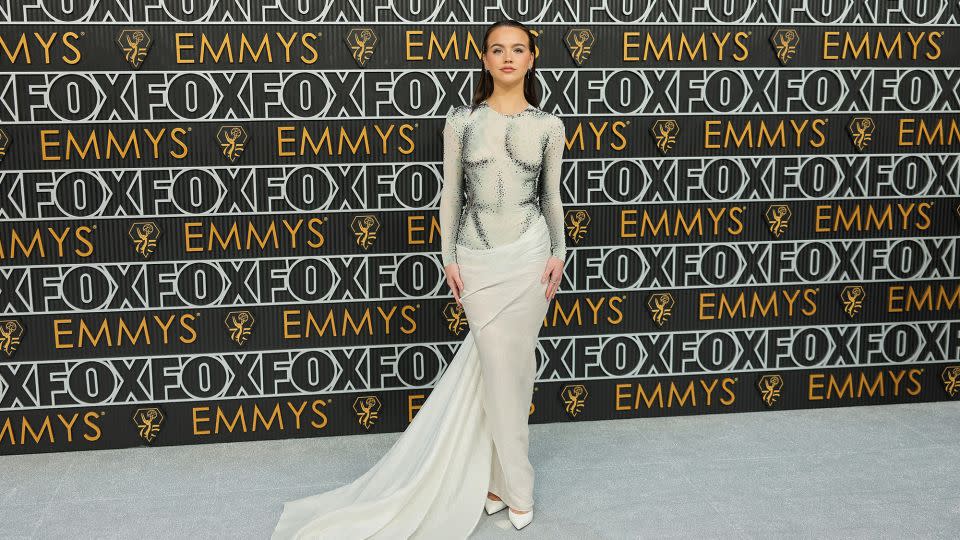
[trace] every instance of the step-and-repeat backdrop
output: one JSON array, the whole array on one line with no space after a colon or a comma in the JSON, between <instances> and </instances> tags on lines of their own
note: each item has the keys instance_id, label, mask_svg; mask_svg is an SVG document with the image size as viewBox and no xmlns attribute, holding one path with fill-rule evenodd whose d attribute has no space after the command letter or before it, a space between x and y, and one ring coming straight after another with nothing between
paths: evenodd
<instances>
[{"instance_id":1,"label":"step-and-repeat backdrop","mask_svg":"<svg viewBox=\"0 0 960 540\"><path fill-rule=\"evenodd\" d=\"M497 5L440 1L420 3L276 0L0 0L0 454L358 434L404 430L447 367L470 326L450 295L441 266L437 206L443 182L441 129L449 108L468 102L480 71L479 44L488 23L504 18L523 19L538 36L537 65L542 109L562 116L567 134L562 187L569 249L561 289L543 319L531 423L958 399L960 385L960 4L955 0L880 1L726 0L549 1Z\"/></svg>"}]
</instances>

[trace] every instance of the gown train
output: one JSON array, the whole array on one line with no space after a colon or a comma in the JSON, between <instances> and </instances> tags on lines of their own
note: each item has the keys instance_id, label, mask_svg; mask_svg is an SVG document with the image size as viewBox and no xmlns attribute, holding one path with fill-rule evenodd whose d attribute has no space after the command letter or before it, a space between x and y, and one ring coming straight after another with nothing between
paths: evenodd
<instances>
[{"instance_id":1,"label":"gown train","mask_svg":"<svg viewBox=\"0 0 960 540\"><path fill-rule=\"evenodd\" d=\"M528 419L536 368L534 355L538 335L549 302L544 295L548 284L539 282L550 254L549 232L542 216L515 241L486 250L474 250L458 245L458 262L464 286L461 299L470 327L459 349L406 430L379 461L353 482L326 492L285 503L271 539L437 539L468 538L482 515L487 491L495 493L510 506L520 511L532 509L534 472L528 458Z\"/></svg>"}]
</instances>

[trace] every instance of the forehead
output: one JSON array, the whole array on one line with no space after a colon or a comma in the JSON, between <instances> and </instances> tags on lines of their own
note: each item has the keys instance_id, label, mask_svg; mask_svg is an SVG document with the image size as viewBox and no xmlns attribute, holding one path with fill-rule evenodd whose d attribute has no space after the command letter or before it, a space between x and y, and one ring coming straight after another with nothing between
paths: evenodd
<instances>
[{"instance_id":1,"label":"forehead","mask_svg":"<svg viewBox=\"0 0 960 540\"><path fill-rule=\"evenodd\" d=\"M490 48L497 45L505 46L522 45L526 46L529 42L529 38L526 32L521 29L514 27L505 26L499 27L491 32L488 38Z\"/></svg>"}]
</instances>

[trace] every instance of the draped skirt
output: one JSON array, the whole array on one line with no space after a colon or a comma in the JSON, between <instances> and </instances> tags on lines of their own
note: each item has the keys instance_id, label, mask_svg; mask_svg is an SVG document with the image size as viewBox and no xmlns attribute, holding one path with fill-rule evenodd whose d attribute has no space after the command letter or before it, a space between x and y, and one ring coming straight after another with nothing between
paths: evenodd
<instances>
[{"instance_id":1,"label":"draped skirt","mask_svg":"<svg viewBox=\"0 0 960 540\"><path fill-rule=\"evenodd\" d=\"M542 215L516 241L490 249L476 250L457 245L457 258L464 287L460 298L470 327L457 352L406 430L380 460L353 482L332 490L285 503L272 539L445 539L469 537L480 518L488 490L516 510L525 511L533 508L534 470L528 458L528 422L536 370L535 353L537 339L549 302L544 296L548 283L540 283L550 251L549 233Z\"/></svg>"}]
</instances>

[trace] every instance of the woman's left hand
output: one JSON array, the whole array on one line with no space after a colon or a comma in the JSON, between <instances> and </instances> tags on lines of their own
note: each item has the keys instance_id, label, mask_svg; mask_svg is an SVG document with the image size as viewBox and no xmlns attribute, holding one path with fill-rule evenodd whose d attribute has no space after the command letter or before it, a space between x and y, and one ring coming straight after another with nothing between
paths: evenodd
<instances>
[{"instance_id":1,"label":"woman's left hand","mask_svg":"<svg viewBox=\"0 0 960 540\"><path fill-rule=\"evenodd\" d=\"M559 258L551 256L547 261L545 269L541 279L541 283L548 283L545 295L548 301L553 299L563 274L563 270L564 262Z\"/></svg>"}]
</instances>

